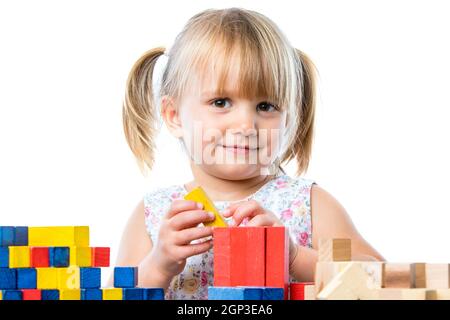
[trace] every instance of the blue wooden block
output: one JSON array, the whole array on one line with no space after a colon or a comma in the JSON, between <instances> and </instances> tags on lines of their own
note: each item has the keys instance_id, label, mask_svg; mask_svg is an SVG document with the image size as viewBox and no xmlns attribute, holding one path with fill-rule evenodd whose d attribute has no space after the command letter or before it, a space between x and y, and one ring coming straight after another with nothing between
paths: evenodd
<instances>
[{"instance_id":1,"label":"blue wooden block","mask_svg":"<svg viewBox=\"0 0 450 320\"><path fill-rule=\"evenodd\" d=\"M160 288L144 288L144 300L164 300L164 289Z\"/></svg>"},{"instance_id":2,"label":"blue wooden block","mask_svg":"<svg viewBox=\"0 0 450 320\"><path fill-rule=\"evenodd\" d=\"M49 254L50 266L53 267L68 267L70 262L70 251L69 247L50 247L49 250Z\"/></svg>"},{"instance_id":3,"label":"blue wooden block","mask_svg":"<svg viewBox=\"0 0 450 320\"><path fill-rule=\"evenodd\" d=\"M14 236L15 232L14 227L10 226L4 226L0 227L0 246L6 247L10 246L14 246Z\"/></svg>"},{"instance_id":4,"label":"blue wooden block","mask_svg":"<svg viewBox=\"0 0 450 320\"><path fill-rule=\"evenodd\" d=\"M114 287L117 288L133 288L137 286L138 280L138 268L136 267L115 267L114 270Z\"/></svg>"},{"instance_id":5,"label":"blue wooden block","mask_svg":"<svg viewBox=\"0 0 450 320\"><path fill-rule=\"evenodd\" d=\"M267 287L263 288L263 295L262 300L284 300L284 289L282 288L278 288Z\"/></svg>"},{"instance_id":6,"label":"blue wooden block","mask_svg":"<svg viewBox=\"0 0 450 320\"><path fill-rule=\"evenodd\" d=\"M101 286L101 269L96 267L88 267L82 267L84 268L80 268L80 288L85 289L89 289L100 288Z\"/></svg>"},{"instance_id":7,"label":"blue wooden block","mask_svg":"<svg viewBox=\"0 0 450 320\"><path fill-rule=\"evenodd\" d=\"M9 248L7 247L0 247L0 268L8 268L9 266Z\"/></svg>"},{"instance_id":8,"label":"blue wooden block","mask_svg":"<svg viewBox=\"0 0 450 320\"><path fill-rule=\"evenodd\" d=\"M59 290L53 289L44 289L42 290L41 291L41 300L59 300L60 298Z\"/></svg>"},{"instance_id":9,"label":"blue wooden block","mask_svg":"<svg viewBox=\"0 0 450 320\"><path fill-rule=\"evenodd\" d=\"M15 269L4 268L0 268L0 289L17 289L17 270Z\"/></svg>"},{"instance_id":10,"label":"blue wooden block","mask_svg":"<svg viewBox=\"0 0 450 320\"><path fill-rule=\"evenodd\" d=\"M102 300L102 290L100 289L82 289L81 292L81 300Z\"/></svg>"},{"instance_id":11,"label":"blue wooden block","mask_svg":"<svg viewBox=\"0 0 450 320\"><path fill-rule=\"evenodd\" d=\"M142 288L124 288L123 291L123 300L144 300L144 289Z\"/></svg>"},{"instance_id":12,"label":"blue wooden block","mask_svg":"<svg viewBox=\"0 0 450 320\"><path fill-rule=\"evenodd\" d=\"M6 290L2 291L2 299L5 300L23 300L23 295L22 291L18 290Z\"/></svg>"},{"instance_id":13,"label":"blue wooden block","mask_svg":"<svg viewBox=\"0 0 450 320\"><path fill-rule=\"evenodd\" d=\"M37 287L37 272L35 268L18 268L17 271L17 289L36 289Z\"/></svg>"},{"instance_id":14,"label":"blue wooden block","mask_svg":"<svg viewBox=\"0 0 450 320\"><path fill-rule=\"evenodd\" d=\"M28 246L28 227L22 226L17 226L19 227L15 227L15 234L14 245L17 246Z\"/></svg>"},{"instance_id":15,"label":"blue wooden block","mask_svg":"<svg viewBox=\"0 0 450 320\"><path fill-rule=\"evenodd\" d=\"M208 299L211 300L262 300L264 288L258 287L208 287Z\"/></svg>"}]
</instances>

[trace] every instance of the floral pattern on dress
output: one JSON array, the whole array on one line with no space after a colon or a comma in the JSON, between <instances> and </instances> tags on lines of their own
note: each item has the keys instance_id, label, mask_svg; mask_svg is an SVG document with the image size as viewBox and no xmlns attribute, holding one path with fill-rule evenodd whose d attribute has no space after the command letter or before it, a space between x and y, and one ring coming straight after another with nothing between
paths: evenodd
<instances>
[{"instance_id":1,"label":"floral pattern on dress","mask_svg":"<svg viewBox=\"0 0 450 320\"><path fill-rule=\"evenodd\" d=\"M288 175L281 174L268 182L252 195L242 200L255 199L265 208L273 212L287 227L293 240L301 246L312 248L310 195L312 185L316 182L312 180L300 177L293 178ZM165 295L166 299L202 300L207 299L208 287L213 285L213 248L207 252L188 258L184 270L173 278ZM156 243L161 219L169 208L173 200L182 199L188 193L183 184L171 186L157 189L144 195L145 222L148 233L154 243ZM214 203L218 210L222 211L235 201L215 201ZM225 218L229 223L232 217Z\"/></svg>"}]
</instances>

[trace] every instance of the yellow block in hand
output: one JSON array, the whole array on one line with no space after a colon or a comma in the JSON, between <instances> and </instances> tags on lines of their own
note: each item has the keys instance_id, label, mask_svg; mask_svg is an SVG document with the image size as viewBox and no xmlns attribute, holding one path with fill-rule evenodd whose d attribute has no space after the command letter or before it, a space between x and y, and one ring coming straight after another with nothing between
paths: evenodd
<instances>
[{"instance_id":1,"label":"yellow block in hand","mask_svg":"<svg viewBox=\"0 0 450 320\"><path fill-rule=\"evenodd\" d=\"M58 287L58 269L60 268L36 268L37 272L37 289L57 289Z\"/></svg>"},{"instance_id":2,"label":"yellow block in hand","mask_svg":"<svg viewBox=\"0 0 450 320\"><path fill-rule=\"evenodd\" d=\"M204 210L212 212L215 216L215 220L208 222L202 223L206 226L219 227L226 227L228 226L225 220L220 214L215 206L203 189L199 186L187 194L184 198L185 200L189 200L202 203L204 207Z\"/></svg>"},{"instance_id":3,"label":"yellow block in hand","mask_svg":"<svg viewBox=\"0 0 450 320\"><path fill-rule=\"evenodd\" d=\"M72 246L89 247L89 226L63 226L61 227L29 227L28 231L29 241L29 246Z\"/></svg>"},{"instance_id":4,"label":"yellow block in hand","mask_svg":"<svg viewBox=\"0 0 450 320\"><path fill-rule=\"evenodd\" d=\"M80 289L80 271L79 267L73 266L71 266L67 268L58 268L58 289Z\"/></svg>"},{"instance_id":5,"label":"yellow block in hand","mask_svg":"<svg viewBox=\"0 0 450 320\"><path fill-rule=\"evenodd\" d=\"M60 290L60 300L81 300L81 290L79 289L62 289L64 290Z\"/></svg>"},{"instance_id":6,"label":"yellow block in hand","mask_svg":"<svg viewBox=\"0 0 450 320\"><path fill-rule=\"evenodd\" d=\"M29 247L21 246L10 246L9 249L9 268L28 268L31 266L30 263L30 249Z\"/></svg>"},{"instance_id":7,"label":"yellow block in hand","mask_svg":"<svg viewBox=\"0 0 450 320\"><path fill-rule=\"evenodd\" d=\"M92 258L91 260L92 253L92 249L89 247L70 247L70 265L72 266L87 267L91 267L92 265Z\"/></svg>"},{"instance_id":8,"label":"yellow block in hand","mask_svg":"<svg viewBox=\"0 0 450 320\"><path fill-rule=\"evenodd\" d=\"M105 300L122 300L123 298L123 290L120 288L104 288L106 289L102 289L102 299Z\"/></svg>"}]
</instances>

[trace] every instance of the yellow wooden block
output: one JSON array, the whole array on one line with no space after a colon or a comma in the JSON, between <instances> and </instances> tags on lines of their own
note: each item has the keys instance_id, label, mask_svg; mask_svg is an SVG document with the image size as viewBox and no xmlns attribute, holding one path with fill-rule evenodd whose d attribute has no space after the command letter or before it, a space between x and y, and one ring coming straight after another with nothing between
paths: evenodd
<instances>
[{"instance_id":1,"label":"yellow wooden block","mask_svg":"<svg viewBox=\"0 0 450 320\"><path fill-rule=\"evenodd\" d=\"M0 289L0 302L2 299L2 291Z\"/></svg>"},{"instance_id":2,"label":"yellow wooden block","mask_svg":"<svg viewBox=\"0 0 450 320\"><path fill-rule=\"evenodd\" d=\"M57 275L58 268L36 268L37 272L37 289L57 289L58 287L58 273Z\"/></svg>"},{"instance_id":3,"label":"yellow wooden block","mask_svg":"<svg viewBox=\"0 0 450 320\"><path fill-rule=\"evenodd\" d=\"M29 246L72 246L89 247L89 226L61 226L59 227L29 227L28 232L29 242Z\"/></svg>"},{"instance_id":4,"label":"yellow wooden block","mask_svg":"<svg viewBox=\"0 0 450 320\"><path fill-rule=\"evenodd\" d=\"M185 200L189 200L202 203L204 207L203 210L212 212L215 216L215 220L208 222L202 223L206 226L217 227L227 227L228 225L215 206L203 189L199 186L187 194L184 198Z\"/></svg>"},{"instance_id":5,"label":"yellow wooden block","mask_svg":"<svg viewBox=\"0 0 450 320\"><path fill-rule=\"evenodd\" d=\"M70 247L70 266L91 267L92 265L92 258L91 260L92 252L92 248L88 247L77 247L74 246Z\"/></svg>"},{"instance_id":6,"label":"yellow wooden block","mask_svg":"<svg viewBox=\"0 0 450 320\"><path fill-rule=\"evenodd\" d=\"M58 289L80 289L80 268L76 266L71 266L67 268L58 268Z\"/></svg>"},{"instance_id":7,"label":"yellow wooden block","mask_svg":"<svg viewBox=\"0 0 450 320\"><path fill-rule=\"evenodd\" d=\"M60 290L60 300L81 300L81 290L79 289L64 289Z\"/></svg>"},{"instance_id":8,"label":"yellow wooden block","mask_svg":"<svg viewBox=\"0 0 450 320\"><path fill-rule=\"evenodd\" d=\"M102 296L103 300L122 300L123 298L123 292L121 288L104 288L106 289L102 289Z\"/></svg>"},{"instance_id":9,"label":"yellow wooden block","mask_svg":"<svg viewBox=\"0 0 450 320\"><path fill-rule=\"evenodd\" d=\"M10 246L9 249L9 268L27 268L31 267L30 262L30 248L25 246Z\"/></svg>"}]
</instances>

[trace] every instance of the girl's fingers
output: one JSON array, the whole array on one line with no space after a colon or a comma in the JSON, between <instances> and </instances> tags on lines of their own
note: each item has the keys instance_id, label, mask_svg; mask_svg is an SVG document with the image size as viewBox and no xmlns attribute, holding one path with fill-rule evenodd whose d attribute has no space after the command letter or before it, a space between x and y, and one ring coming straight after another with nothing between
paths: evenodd
<instances>
[{"instance_id":1,"label":"girl's fingers","mask_svg":"<svg viewBox=\"0 0 450 320\"><path fill-rule=\"evenodd\" d=\"M174 200L171 205L170 208L166 214L166 218L170 219L171 218L177 214L184 211L193 210L198 210L203 208L203 204L194 201L186 200Z\"/></svg>"},{"instance_id":2,"label":"girl's fingers","mask_svg":"<svg viewBox=\"0 0 450 320\"><path fill-rule=\"evenodd\" d=\"M222 213L223 216L228 217L234 214L235 209L244 204L248 202L249 201L239 201L241 202L234 203L228 206Z\"/></svg>"},{"instance_id":3,"label":"girl's fingers","mask_svg":"<svg viewBox=\"0 0 450 320\"><path fill-rule=\"evenodd\" d=\"M233 215L234 225L238 226L239 225L241 224L244 218L251 218L262 213L264 213L264 209L260 206L258 202L254 200L245 203L240 206L235 210Z\"/></svg>"},{"instance_id":4,"label":"girl's fingers","mask_svg":"<svg viewBox=\"0 0 450 320\"><path fill-rule=\"evenodd\" d=\"M183 258L183 259L187 259L188 257L200 254L205 252L211 249L213 245L213 240L209 240L204 242L196 244L189 244L184 246L178 247L180 254Z\"/></svg>"},{"instance_id":5,"label":"girl's fingers","mask_svg":"<svg viewBox=\"0 0 450 320\"><path fill-rule=\"evenodd\" d=\"M261 215L257 215L250 219L246 225L247 226L273 226L274 224L274 222L272 218L268 215L264 214L259 214Z\"/></svg>"},{"instance_id":6,"label":"girl's fingers","mask_svg":"<svg viewBox=\"0 0 450 320\"><path fill-rule=\"evenodd\" d=\"M199 224L205 222L209 222L215 219L214 214L207 211L201 210L190 210L188 211L181 212L172 217L169 221L169 226L174 230L180 230L197 226Z\"/></svg>"},{"instance_id":7,"label":"girl's fingers","mask_svg":"<svg viewBox=\"0 0 450 320\"><path fill-rule=\"evenodd\" d=\"M210 236L212 236L213 232L211 227L194 227L192 228L186 229L176 232L175 240L175 244L178 245L185 245L190 244L191 241L203 238Z\"/></svg>"}]
</instances>

